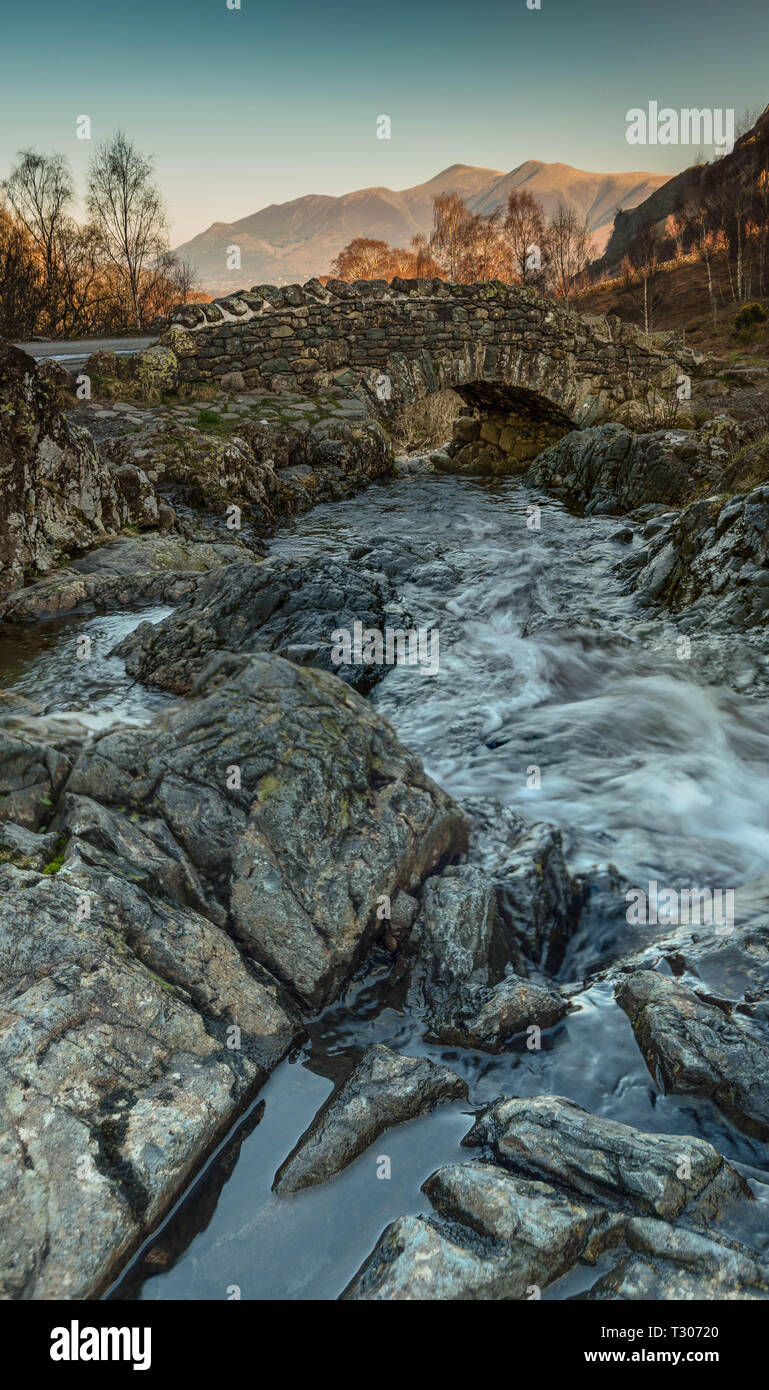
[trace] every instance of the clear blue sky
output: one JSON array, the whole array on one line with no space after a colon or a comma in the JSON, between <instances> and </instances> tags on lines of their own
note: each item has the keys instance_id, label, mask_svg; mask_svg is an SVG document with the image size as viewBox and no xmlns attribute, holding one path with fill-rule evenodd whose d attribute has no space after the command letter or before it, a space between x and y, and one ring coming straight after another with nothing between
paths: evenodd
<instances>
[{"instance_id":1,"label":"clear blue sky","mask_svg":"<svg viewBox=\"0 0 769 1390\"><path fill-rule=\"evenodd\" d=\"M81 187L92 146L75 138L75 117L91 116L94 143L121 126L155 162L168 203L175 244L217 220L235 220L263 206L311 192L338 194L375 183L400 188L421 182L455 161L509 170L529 158L564 162L584 169L678 171L694 152L678 147L631 148L625 143L626 110L656 100L667 106L760 108L769 103L769 0L541 0L541 10L528 10L526 0L274 0L242 0L239 12L220 0L26 0L3 8L0 101L0 177L20 146L60 150L69 156ZM376 139L376 116L392 118L392 140Z\"/></svg>"}]
</instances>

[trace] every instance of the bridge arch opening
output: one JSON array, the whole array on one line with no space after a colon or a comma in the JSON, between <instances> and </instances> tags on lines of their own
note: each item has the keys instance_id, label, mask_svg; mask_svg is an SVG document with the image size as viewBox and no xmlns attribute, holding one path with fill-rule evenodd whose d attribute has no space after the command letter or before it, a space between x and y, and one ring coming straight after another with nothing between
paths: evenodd
<instances>
[{"instance_id":1,"label":"bridge arch opening","mask_svg":"<svg viewBox=\"0 0 769 1390\"><path fill-rule=\"evenodd\" d=\"M457 467L495 473L509 473L523 470L543 450L577 427L575 421L555 402L529 388L481 380L458 385L455 390L465 404L453 423L451 451Z\"/></svg>"}]
</instances>

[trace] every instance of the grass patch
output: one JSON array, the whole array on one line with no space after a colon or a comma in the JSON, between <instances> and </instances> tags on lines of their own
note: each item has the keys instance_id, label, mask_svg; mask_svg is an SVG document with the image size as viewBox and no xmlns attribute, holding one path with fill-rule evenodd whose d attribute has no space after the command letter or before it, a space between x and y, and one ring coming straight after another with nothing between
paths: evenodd
<instances>
[{"instance_id":1,"label":"grass patch","mask_svg":"<svg viewBox=\"0 0 769 1390\"><path fill-rule=\"evenodd\" d=\"M194 428L203 433L211 434L228 438L233 431L233 422L224 419L217 411L207 407L200 410L192 423Z\"/></svg>"},{"instance_id":2,"label":"grass patch","mask_svg":"<svg viewBox=\"0 0 769 1390\"><path fill-rule=\"evenodd\" d=\"M735 453L726 472L724 480L730 492L735 493L748 492L769 480L769 431L764 431L742 445Z\"/></svg>"}]
</instances>

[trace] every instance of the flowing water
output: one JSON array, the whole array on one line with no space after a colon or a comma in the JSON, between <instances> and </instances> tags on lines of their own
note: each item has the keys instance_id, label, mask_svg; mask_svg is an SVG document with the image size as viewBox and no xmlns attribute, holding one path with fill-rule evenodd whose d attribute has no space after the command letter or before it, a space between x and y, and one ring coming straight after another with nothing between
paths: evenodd
<instances>
[{"instance_id":1,"label":"flowing water","mask_svg":"<svg viewBox=\"0 0 769 1390\"><path fill-rule=\"evenodd\" d=\"M763 910L761 876L769 872L769 718L767 662L758 645L738 635L682 638L683 626L645 611L623 589L615 568L628 549L612 519L574 517L555 501L531 494L513 479L495 483L418 473L312 511L278 534L270 550L285 557L339 556L388 572L415 624L439 630L441 664L433 675L415 666L393 666L370 698L439 783L472 810L484 807L473 854L492 865L505 844L506 810L561 826L569 865L605 884L607 864L632 886L734 888L738 914ZM468 1156L458 1145L477 1107L500 1095L564 1094L595 1112L645 1129L705 1136L756 1180L769 1172L768 1148L736 1133L708 1103L659 1095L608 982L587 980L575 1011L544 1036L541 1052L516 1042L497 1057L424 1042L422 1019L405 1008L403 986L378 956L342 1000L309 1026L306 1040L276 1069L258 1098L112 1292L119 1297L154 1299L300 1299L337 1297L388 1223L400 1214L430 1210L419 1184L442 1163ZM282 1199L270 1192L275 1171L361 1049L375 1042L443 1062L467 1078L470 1097L389 1132L332 1182ZM168 699L130 683L108 647L141 618L163 616L146 612L51 625L0 671L0 684L27 694L50 711L87 706L100 725L113 717L145 718ZM644 939L626 920L624 892L598 892L563 967L562 980L582 980L601 961L634 951ZM593 1282L600 1271L577 1270L550 1288L545 1297L567 1297ZM73 660L73 638L90 632L102 656L98 668ZM389 1156L392 1177L377 1177L379 1156ZM752 1240L763 1243L758 1216Z\"/></svg>"}]
</instances>

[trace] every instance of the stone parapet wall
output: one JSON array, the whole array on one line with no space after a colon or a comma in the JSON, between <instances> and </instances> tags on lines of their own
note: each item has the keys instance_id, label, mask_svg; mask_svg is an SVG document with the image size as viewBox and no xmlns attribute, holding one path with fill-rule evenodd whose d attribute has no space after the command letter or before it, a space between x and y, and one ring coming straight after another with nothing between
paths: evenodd
<instances>
[{"instance_id":1,"label":"stone parapet wall","mask_svg":"<svg viewBox=\"0 0 769 1390\"><path fill-rule=\"evenodd\" d=\"M694 371L697 358L669 335L652 338L618 319L575 315L525 289L494 282L459 286L436 279L391 282L308 281L304 286L260 286L211 303L178 306L163 341L178 354L182 379L191 382L224 380L224 385L251 389L320 391L333 385L367 386L386 414L442 389L456 389L472 406L518 408L522 416L563 425L587 425L611 418L618 407L647 390L673 392L678 375Z\"/></svg>"}]
</instances>

